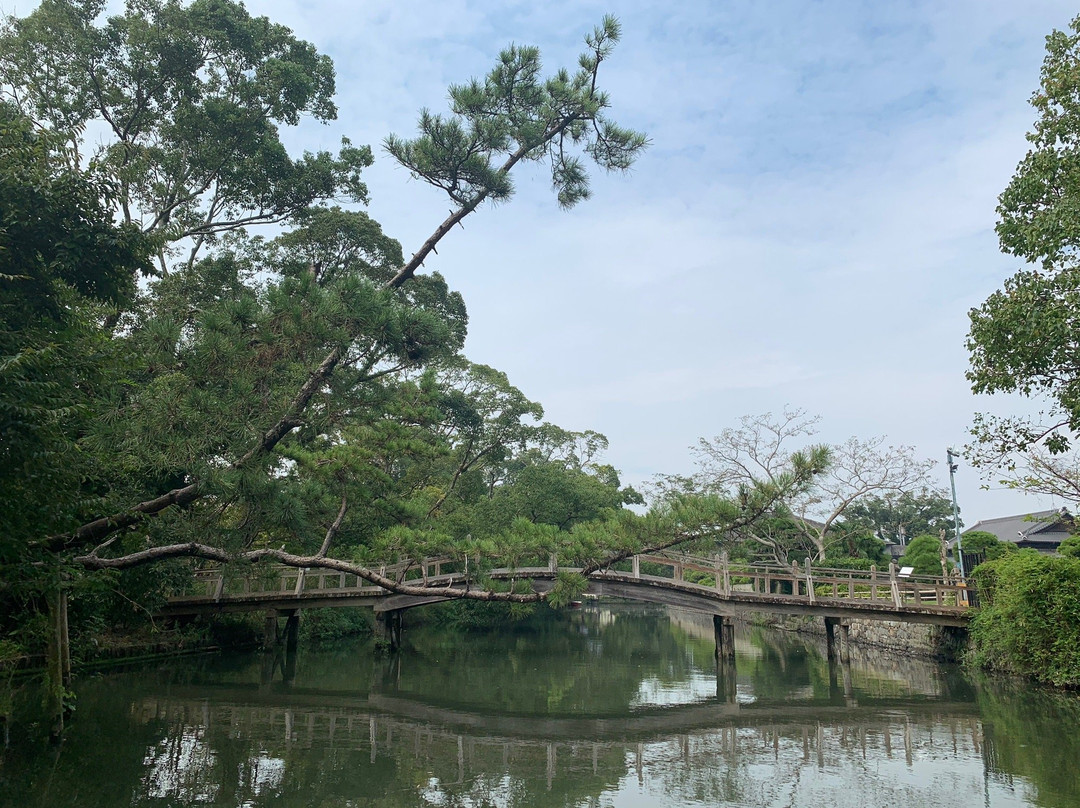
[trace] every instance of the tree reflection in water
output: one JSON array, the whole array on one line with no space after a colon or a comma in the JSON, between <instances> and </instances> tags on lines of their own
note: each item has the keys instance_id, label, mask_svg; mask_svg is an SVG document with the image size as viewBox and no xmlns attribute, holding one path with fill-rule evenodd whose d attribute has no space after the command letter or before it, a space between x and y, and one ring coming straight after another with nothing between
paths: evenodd
<instances>
[{"instance_id":1,"label":"tree reflection in water","mask_svg":"<svg viewBox=\"0 0 1080 808\"><path fill-rule=\"evenodd\" d=\"M380 806L867 805L1075 805L1080 788L1076 773L1078 701L1069 696L970 684L950 670L909 660L853 664L849 694L838 696L817 640L748 628L737 636L737 699L731 704L702 686L716 677L709 625L690 615L618 605L568 614L541 614L528 624L500 634L471 635L421 628L409 629L407 647L398 657L375 659L367 647L304 652L292 684L264 681L265 668L257 655L171 663L157 672L104 677L81 684L79 716L61 750L50 752L21 724L0 761L0 804L93 806Z\"/></svg>"}]
</instances>

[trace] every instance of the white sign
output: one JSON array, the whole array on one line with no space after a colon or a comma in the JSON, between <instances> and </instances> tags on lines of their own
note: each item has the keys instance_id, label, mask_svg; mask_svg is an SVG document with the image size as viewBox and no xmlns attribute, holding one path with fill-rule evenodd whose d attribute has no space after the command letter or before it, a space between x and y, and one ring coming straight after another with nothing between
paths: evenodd
<instances>
[{"instance_id":1,"label":"white sign","mask_svg":"<svg viewBox=\"0 0 1080 808\"><path fill-rule=\"evenodd\" d=\"M913 572L914 568L910 566L906 566L901 568L898 573L898 577L906 578L910 576Z\"/></svg>"}]
</instances>

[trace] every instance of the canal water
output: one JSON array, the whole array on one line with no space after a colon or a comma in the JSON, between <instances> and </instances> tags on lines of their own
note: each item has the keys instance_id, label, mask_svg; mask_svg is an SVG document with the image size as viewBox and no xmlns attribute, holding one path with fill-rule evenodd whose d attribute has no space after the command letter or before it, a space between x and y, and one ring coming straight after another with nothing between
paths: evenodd
<instances>
[{"instance_id":1,"label":"canal water","mask_svg":"<svg viewBox=\"0 0 1080 808\"><path fill-rule=\"evenodd\" d=\"M710 619L657 607L591 603L573 612L538 611L530 620L490 633L465 633L438 626L406 626L404 650L392 656L377 656L369 643L348 642L316 650L302 648L289 682L282 662L258 653L192 658L155 667L82 679L77 684L77 712L62 746L51 748L26 720L14 721L0 755L0 806L248 806L253 807L408 806L627 806L1080 806L1080 698L973 678L956 669L917 660L856 652L849 666L828 665L823 640L747 626L737 630L735 680L716 673Z\"/></svg>"}]
</instances>

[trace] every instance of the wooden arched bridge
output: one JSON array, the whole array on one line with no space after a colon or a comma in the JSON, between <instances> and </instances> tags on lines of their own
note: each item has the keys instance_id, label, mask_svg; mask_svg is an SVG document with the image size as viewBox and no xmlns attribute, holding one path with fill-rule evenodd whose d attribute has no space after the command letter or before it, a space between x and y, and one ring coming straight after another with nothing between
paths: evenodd
<instances>
[{"instance_id":1,"label":"wooden arched bridge","mask_svg":"<svg viewBox=\"0 0 1080 808\"><path fill-rule=\"evenodd\" d=\"M830 641L837 626L846 640L848 619L886 620L954 627L966 627L974 592L966 581L922 576L904 576L892 562L886 570L844 570L793 564L789 567L729 563L725 555L712 559L667 553L631 557L615 567L588 575L586 595L616 597L681 607L714 615L718 655L731 654L730 620L756 611L824 617ZM269 566L242 576L220 568L199 571L189 592L171 597L160 614L169 617L236 611L264 611L268 614L267 629L276 635L277 616L290 617L286 637L294 643L297 614L304 608L347 606L373 607L392 646L400 640L400 615L404 610L453 598L454 591L477 585L462 562L445 559L422 559L379 568L379 574L403 584L428 588L424 595L396 593L351 574L321 569ZM536 592L549 590L560 572L580 572L580 568L560 566L553 556L546 566L493 569L483 574L493 581L529 581Z\"/></svg>"}]
</instances>

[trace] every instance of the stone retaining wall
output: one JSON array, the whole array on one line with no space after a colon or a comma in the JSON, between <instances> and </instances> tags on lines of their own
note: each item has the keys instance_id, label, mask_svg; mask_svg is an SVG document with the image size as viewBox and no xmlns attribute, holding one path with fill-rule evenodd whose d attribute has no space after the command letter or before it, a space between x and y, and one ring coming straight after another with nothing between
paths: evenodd
<instances>
[{"instance_id":1,"label":"stone retaining wall","mask_svg":"<svg viewBox=\"0 0 1080 808\"><path fill-rule=\"evenodd\" d=\"M892 652L932 659L959 660L967 646L967 632L962 629L892 621L850 619L846 621L850 627L849 635L853 645L867 646ZM825 635L824 622L821 618L760 613L755 616L755 622L786 630Z\"/></svg>"}]
</instances>

